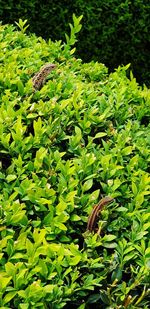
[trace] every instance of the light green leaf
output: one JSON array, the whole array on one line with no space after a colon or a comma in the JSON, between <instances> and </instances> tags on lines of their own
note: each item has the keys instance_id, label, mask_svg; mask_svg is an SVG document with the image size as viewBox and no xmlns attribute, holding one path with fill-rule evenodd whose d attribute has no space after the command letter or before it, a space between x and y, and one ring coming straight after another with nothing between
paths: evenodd
<instances>
[{"instance_id":1,"label":"light green leaf","mask_svg":"<svg viewBox=\"0 0 150 309\"><path fill-rule=\"evenodd\" d=\"M13 224L21 223L24 218L26 212L27 211L23 210L19 212L18 213L11 216L10 223Z\"/></svg>"},{"instance_id":2,"label":"light green leaf","mask_svg":"<svg viewBox=\"0 0 150 309\"><path fill-rule=\"evenodd\" d=\"M107 235L106 234L103 238L103 241L107 242L111 242L112 240L116 239L116 236L111 234Z\"/></svg>"},{"instance_id":3,"label":"light green leaf","mask_svg":"<svg viewBox=\"0 0 150 309\"><path fill-rule=\"evenodd\" d=\"M128 210L128 209L122 206L121 206L117 208L116 211L121 212L127 212Z\"/></svg>"},{"instance_id":4,"label":"light green leaf","mask_svg":"<svg viewBox=\"0 0 150 309\"><path fill-rule=\"evenodd\" d=\"M76 256L70 259L70 265L73 266L77 265L80 261L81 260L81 256L77 255L79 256Z\"/></svg>"},{"instance_id":5,"label":"light green leaf","mask_svg":"<svg viewBox=\"0 0 150 309\"><path fill-rule=\"evenodd\" d=\"M49 285L44 286L44 289L45 293L52 293L56 285L51 284L47 284Z\"/></svg>"},{"instance_id":6,"label":"light green leaf","mask_svg":"<svg viewBox=\"0 0 150 309\"><path fill-rule=\"evenodd\" d=\"M26 241L26 244L27 254L29 257L33 256L34 252L34 246L28 238Z\"/></svg>"},{"instance_id":7,"label":"light green leaf","mask_svg":"<svg viewBox=\"0 0 150 309\"><path fill-rule=\"evenodd\" d=\"M24 86L21 80L19 80L18 83L18 91L21 96L23 96L24 92Z\"/></svg>"},{"instance_id":8,"label":"light green leaf","mask_svg":"<svg viewBox=\"0 0 150 309\"><path fill-rule=\"evenodd\" d=\"M146 249L145 252L145 256L149 258L150 258L150 247Z\"/></svg>"},{"instance_id":9,"label":"light green leaf","mask_svg":"<svg viewBox=\"0 0 150 309\"><path fill-rule=\"evenodd\" d=\"M82 219L77 215L75 214L72 214L70 218L71 221L78 221Z\"/></svg>"},{"instance_id":10,"label":"light green leaf","mask_svg":"<svg viewBox=\"0 0 150 309\"><path fill-rule=\"evenodd\" d=\"M61 230L66 231L67 229L67 228L63 223L59 222L55 222L55 226L57 227Z\"/></svg>"},{"instance_id":11,"label":"light green leaf","mask_svg":"<svg viewBox=\"0 0 150 309\"><path fill-rule=\"evenodd\" d=\"M6 288L6 287L9 283L12 278L11 276L7 277L5 277L0 274L0 289L1 291Z\"/></svg>"},{"instance_id":12,"label":"light green leaf","mask_svg":"<svg viewBox=\"0 0 150 309\"><path fill-rule=\"evenodd\" d=\"M126 262L132 259L136 256L136 255L135 251L134 253L131 253L125 256L124 258L124 262Z\"/></svg>"},{"instance_id":13,"label":"light green leaf","mask_svg":"<svg viewBox=\"0 0 150 309\"><path fill-rule=\"evenodd\" d=\"M99 138L103 137L107 135L108 134L104 132L100 132L98 133L97 133L93 139L93 140Z\"/></svg>"},{"instance_id":14,"label":"light green leaf","mask_svg":"<svg viewBox=\"0 0 150 309\"><path fill-rule=\"evenodd\" d=\"M34 163L35 170L36 169L38 169L42 166L43 160L47 153L47 149L46 149L43 147L41 147L36 153L36 157Z\"/></svg>"},{"instance_id":15,"label":"light green leaf","mask_svg":"<svg viewBox=\"0 0 150 309\"><path fill-rule=\"evenodd\" d=\"M125 156L131 154L133 150L133 146L128 146L124 148L124 150L123 148L121 152L123 156Z\"/></svg>"},{"instance_id":16,"label":"light green leaf","mask_svg":"<svg viewBox=\"0 0 150 309\"><path fill-rule=\"evenodd\" d=\"M137 188L136 184L133 182L132 183L132 191L134 195L135 196L136 196L138 191Z\"/></svg>"},{"instance_id":17,"label":"light green leaf","mask_svg":"<svg viewBox=\"0 0 150 309\"><path fill-rule=\"evenodd\" d=\"M91 202L95 202L98 198L100 193L100 189L96 189L98 190L93 191L90 195L89 199Z\"/></svg>"},{"instance_id":18,"label":"light green leaf","mask_svg":"<svg viewBox=\"0 0 150 309\"><path fill-rule=\"evenodd\" d=\"M92 187L93 183L93 179L88 179L90 180L85 181L82 187L82 191L84 192L87 191Z\"/></svg>"},{"instance_id":19,"label":"light green leaf","mask_svg":"<svg viewBox=\"0 0 150 309\"><path fill-rule=\"evenodd\" d=\"M12 292L8 292L5 296L3 300L3 304L5 305L7 303L12 299L14 298L14 297L17 293L17 291L10 291Z\"/></svg>"},{"instance_id":20,"label":"light green leaf","mask_svg":"<svg viewBox=\"0 0 150 309\"><path fill-rule=\"evenodd\" d=\"M57 206L56 207L56 214L58 215L62 213L67 207L67 203L65 203L61 198L61 200Z\"/></svg>"},{"instance_id":21,"label":"light green leaf","mask_svg":"<svg viewBox=\"0 0 150 309\"><path fill-rule=\"evenodd\" d=\"M143 204L144 200L144 196L143 192L139 193L138 193L135 199L136 205L137 208L141 206Z\"/></svg>"},{"instance_id":22,"label":"light green leaf","mask_svg":"<svg viewBox=\"0 0 150 309\"><path fill-rule=\"evenodd\" d=\"M6 179L8 183L16 179L18 177L14 174L9 174L6 178Z\"/></svg>"},{"instance_id":23,"label":"light green leaf","mask_svg":"<svg viewBox=\"0 0 150 309\"><path fill-rule=\"evenodd\" d=\"M19 305L19 309L29 309L29 304L25 303L24 304L22 303L20 304ZM21 296L21 295L20 294L20 296ZM25 298L25 297L24 296L24 298Z\"/></svg>"}]
</instances>

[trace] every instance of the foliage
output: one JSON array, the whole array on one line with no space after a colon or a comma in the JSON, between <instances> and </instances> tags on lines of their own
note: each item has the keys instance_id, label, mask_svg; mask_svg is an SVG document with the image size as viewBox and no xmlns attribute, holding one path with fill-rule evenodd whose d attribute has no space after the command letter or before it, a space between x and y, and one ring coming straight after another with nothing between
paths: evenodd
<instances>
[{"instance_id":1,"label":"foliage","mask_svg":"<svg viewBox=\"0 0 150 309\"><path fill-rule=\"evenodd\" d=\"M21 18L26 18L30 25L29 30L45 38L61 39L64 40L65 34L68 30L68 24L72 18L72 14L83 15L83 25L77 46L77 55L85 61L96 60L105 64L111 70L115 68L119 65L131 63L135 75L140 83L144 82L149 86L150 74L149 40L150 26L149 28L150 10L150 4L148 0L136 0L132 1L112 0L103 1L99 0L93 0L87 1L81 0L71 1L65 0L51 1L41 1L35 0L31 1L25 0L20 1L8 0L7 1L1 0L0 9L0 19L5 23L17 21Z\"/></svg>"},{"instance_id":2,"label":"foliage","mask_svg":"<svg viewBox=\"0 0 150 309\"><path fill-rule=\"evenodd\" d=\"M18 23L16 22L15 22L23 34L24 33L25 33L27 29L27 28L30 26L25 24L27 24L27 20L24 20L24 21L21 19L20 18Z\"/></svg>"},{"instance_id":3,"label":"foliage","mask_svg":"<svg viewBox=\"0 0 150 309\"><path fill-rule=\"evenodd\" d=\"M77 33L81 30L82 26L80 23L81 20L83 16L82 15L78 17L75 16L75 14L73 14L73 23L75 24L71 25L73 24L69 24L71 30L70 37L66 34L64 35L66 36L67 46L70 46L75 44L77 40L76 37L76 33Z\"/></svg>"},{"instance_id":4,"label":"foliage","mask_svg":"<svg viewBox=\"0 0 150 309\"><path fill-rule=\"evenodd\" d=\"M148 89L139 87L131 72L129 80L126 75L129 66L119 67L114 73L108 74L107 69L103 64L93 62L84 64L73 56L74 48L59 41L54 43L50 40L46 43L43 39L34 35L27 37L24 27L19 31L15 31L13 26L0 26L0 58L2 64L0 68L0 203L0 307L25 309L34 308L48 308L55 309L72 307L80 309L99 308L148 308L150 299L149 290L150 276L150 209L149 202L150 180L149 172L150 152L149 120L150 116L150 95ZM98 224L101 231L100 235L86 232L86 226L89 214L102 195L109 195L115 198L115 202L102 211ZM41 90L33 94L32 89L32 76L47 62L57 63L57 69L52 72ZM74 28L73 33L78 33Z\"/></svg>"}]
</instances>

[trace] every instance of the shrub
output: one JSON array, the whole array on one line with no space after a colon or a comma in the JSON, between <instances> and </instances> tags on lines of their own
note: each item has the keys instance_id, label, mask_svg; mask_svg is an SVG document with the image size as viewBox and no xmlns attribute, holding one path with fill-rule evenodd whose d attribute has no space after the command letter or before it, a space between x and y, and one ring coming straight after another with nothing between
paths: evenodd
<instances>
[{"instance_id":1,"label":"shrub","mask_svg":"<svg viewBox=\"0 0 150 309\"><path fill-rule=\"evenodd\" d=\"M141 90L131 72L129 80L126 75L129 66L118 68L114 73L108 74L107 69L103 64L93 62L84 64L73 56L74 49L71 49L71 37L68 37L68 44L63 44L59 41L54 43L50 40L46 43L43 39L34 35L28 37L25 33L25 25L20 23L21 31L16 31L13 26L0 26L0 44L1 48L0 87L1 91L0 102L0 200L1 208L0 235L0 308L18 308L22 309L35 308L76 308L80 309L99 308L148 308L149 298L150 244L149 240L150 224L149 190L150 186L149 167L150 156L149 121L149 90L145 87ZM85 232L89 213L100 198L102 194L115 197L115 202L104 209L99 219L100 234ZM57 64L57 69L53 71L42 89L33 94L31 77L46 62L53 62ZM74 18L73 38L80 27L78 19Z\"/></svg>"},{"instance_id":2,"label":"shrub","mask_svg":"<svg viewBox=\"0 0 150 309\"><path fill-rule=\"evenodd\" d=\"M77 46L78 51L77 55L85 61L97 60L105 64L111 70L115 68L119 65L131 63L132 64L132 68L138 80L142 83L144 82L149 85L150 76L149 73L150 64L149 49L149 34L150 30L149 23L150 16L149 11L150 6L148 0L136 0L132 2L130 1L114 0L104 1L98 0L83 1L85 0L71 1L62 0L56 1L30 1L24 0L20 2L11 0L7 1L1 0L0 13L1 17L4 22L11 22L18 21L19 18L28 19L30 26L30 31L45 38L62 39L64 40L64 35L68 30L68 23L70 22L72 14L83 15L83 28L80 34L80 39Z\"/></svg>"}]
</instances>

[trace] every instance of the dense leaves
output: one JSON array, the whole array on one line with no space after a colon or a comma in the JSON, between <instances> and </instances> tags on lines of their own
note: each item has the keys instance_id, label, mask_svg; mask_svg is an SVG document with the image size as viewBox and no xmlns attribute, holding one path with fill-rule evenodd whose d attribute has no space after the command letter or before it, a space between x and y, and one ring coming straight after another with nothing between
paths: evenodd
<instances>
[{"instance_id":1,"label":"dense leaves","mask_svg":"<svg viewBox=\"0 0 150 309\"><path fill-rule=\"evenodd\" d=\"M85 61L96 60L103 63L108 66L111 71L119 65L131 63L135 75L140 83L145 83L149 86L150 74L150 59L149 55L150 31L150 4L148 0L136 0L132 1L114 0L109 0L105 1L99 0L94 0L86 1L82 0L66 1L68 0L47 1L31 0L33 1L24 0L20 1L14 0L1 0L0 5L0 19L5 23L13 23L21 18L27 19L30 25L29 31L33 32L47 39L51 38L64 40L65 34L68 30L68 24L72 18L72 14L83 15L83 27L79 37L77 52L78 57L80 57Z\"/></svg>"},{"instance_id":2,"label":"dense leaves","mask_svg":"<svg viewBox=\"0 0 150 309\"><path fill-rule=\"evenodd\" d=\"M0 203L0 308L34 308L76 308L80 309L97 308L148 308L150 298L149 294L150 274L150 225L149 221L150 215L149 199L150 183L149 169L150 159L150 137L149 133L150 101L149 90L140 88L131 73L129 80L126 75L129 66L119 68L109 76L106 67L99 63L82 64L81 60L74 58L69 36L67 44L48 42L34 36L28 37L25 33L23 24L21 31L14 31L13 26L1 26L0 35L0 57L1 61L0 74ZM109 195L115 198L115 202L104 208L98 221L99 234L86 232L88 216L93 206L104 195ZM46 62L54 62L58 68L51 73L42 89L33 94L32 89L32 76ZM76 26L72 30L72 38L77 32L79 21L75 19Z\"/></svg>"}]
</instances>

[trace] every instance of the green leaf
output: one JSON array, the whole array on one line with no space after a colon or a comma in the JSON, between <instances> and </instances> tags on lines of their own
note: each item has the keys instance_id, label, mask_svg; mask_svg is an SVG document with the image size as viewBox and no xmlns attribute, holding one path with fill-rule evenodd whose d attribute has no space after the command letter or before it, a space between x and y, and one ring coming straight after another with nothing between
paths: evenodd
<instances>
[{"instance_id":1,"label":"green leaf","mask_svg":"<svg viewBox=\"0 0 150 309\"><path fill-rule=\"evenodd\" d=\"M150 247L146 249L145 252L145 256L148 258L150 258Z\"/></svg>"},{"instance_id":2,"label":"green leaf","mask_svg":"<svg viewBox=\"0 0 150 309\"><path fill-rule=\"evenodd\" d=\"M117 243L115 242L104 242L102 243L103 247L110 249L116 248L117 247Z\"/></svg>"},{"instance_id":3,"label":"green leaf","mask_svg":"<svg viewBox=\"0 0 150 309\"><path fill-rule=\"evenodd\" d=\"M55 226L59 228L60 230L67 231L67 228L63 223L59 222L55 222Z\"/></svg>"},{"instance_id":4,"label":"green leaf","mask_svg":"<svg viewBox=\"0 0 150 309\"><path fill-rule=\"evenodd\" d=\"M22 290L19 290L18 293L19 296L23 298L27 298L27 296L26 291Z\"/></svg>"},{"instance_id":5,"label":"green leaf","mask_svg":"<svg viewBox=\"0 0 150 309\"><path fill-rule=\"evenodd\" d=\"M0 179L4 180L5 179L5 175L4 174L0 172Z\"/></svg>"},{"instance_id":6,"label":"green leaf","mask_svg":"<svg viewBox=\"0 0 150 309\"><path fill-rule=\"evenodd\" d=\"M116 211L120 212L124 212L123 213L128 211L129 210L125 207L121 206L117 208Z\"/></svg>"},{"instance_id":7,"label":"green leaf","mask_svg":"<svg viewBox=\"0 0 150 309\"><path fill-rule=\"evenodd\" d=\"M114 181L114 185L112 186L112 190L115 191L117 190L115 189L117 189L121 186L122 182L121 183L120 179L116 178Z\"/></svg>"},{"instance_id":8,"label":"green leaf","mask_svg":"<svg viewBox=\"0 0 150 309\"><path fill-rule=\"evenodd\" d=\"M21 96L23 96L24 92L24 87L22 82L21 81L20 79L18 82L18 91Z\"/></svg>"},{"instance_id":9,"label":"green leaf","mask_svg":"<svg viewBox=\"0 0 150 309\"><path fill-rule=\"evenodd\" d=\"M44 291L47 293L53 293L53 291L55 287L55 285L51 284L47 284L49 285L44 286Z\"/></svg>"},{"instance_id":10,"label":"green leaf","mask_svg":"<svg viewBox=\"0 0 150 309\"><path fill-rule=\"evenodd\" d=\"M34 247L30 240L28 239L27 238L26 243L27 254L29 257L33 256L34 251Z\"/></svg>"},{"instance_id":11,"label":"green leaf","mask_svg":"<svg viewBox=\"0 0 150 309\"><path fill-rule=\"evenodd\" d=\"M43 147L41 147L36 153L36 157L34 163L34 168L38 170L40 168L41 168L43 161L43 160L47 153L47 149L46 149Z\"/></svg>"},{"instance_id":12,"label":"green leaf","mask_svg":"<svg viewBox=\"0 0 150 309\"><path fill-rule=\"evenodd\" d=\"M135 197L137 195L138 191L136 184L133 182L132 183L132 191Z\"/></svg>"},{"instance_id":13,"label":"green leaf","mask_svg":"<svg viewBox=\"0 0 150 309\"><path fill-rule=\"evenodd\" d=\"M101 290L100 293L100 297L104 304L109 305L110 305L110 301L108 293L104 290Z\"/></svg>"},{"instance_id":14,"label":"green leaf","mask_svg":"<svg viewBox=\"0 0 150 309\"><path fill-rule=\"evenodd\" d=\"M51 223L53 219L53 214L54 213L50 212L44 217L43 223L44 225L49 226Z\"/></svg>"},{"instance_id":15,"label":"green leaf","mask_svg":"<svg viewBox=\"0 0 150 309\"><path fill-rule=\"evenodd\" d=\"M90 195L89 199L91 202L95 202L98 198L100 193L100 189L93 191Z\"/></svg>"},{"instance_id":16,"label":"green leaf","mask_svg":"<svg viewBox=\"0 0 150 309\"><path fill-rule=\"evenodd\" d=\"M143 230L146 230L150 228L150 222L146 223L143 225Z\"/></svg>"},{"instance_id":17,"label":"green leaf","mask_svg":"<svg viewBox=\"0 0 150 309\"><path fill-rule=\"evenodd\" d=\"M143 204L144 200L144 193L142 192L140 193L138 193L135 199L136 207L138 208Z\"/></svg>"},{"instance_id":18,"label":"green leaf","mask_svg":"<svg viewBox=\"0 0 150 309\"><path fill-rule=\"evenodd\" d=\"M17 177L17 176L13 174L9 174L6 178L6 180L8 183L15 180Z\"/></svg>"},{"instance_id":19,"label":"green leaf","mask_svg":"<svg viewBox=\"0 0 150 309\"><path fill-rule=\"evenodd\" d=\"M108 134L104 132L100 132L98 133L97 133L93 139L93 140L99 138L103 137L107 135Z\"/></svg>"},{"instance_id":20,"label":"green leaf","mask_svg":"<svg viewBox=\"0 0 150 309\"><path fill-rule=\"evenodd\" d=\"M73 266L77 265L80 261L81 260L81 256L76 256L72 258L71 257L70 264L72 266Z\"/></svg>"},{"instance_id":21,"label":"green leaf","mask_svg":"<svg viewBox=\"0 0 150 309\"><path fill-rule=\"evenodd\" d=\"M15 274L16 270L16 269L15 265L10 262L8 262L5 264L5 268L6 272L9 276L13 276Z\"/></svg>"},{"instance_id":22,"label":"green leaf","mask_svg":"<svg viewBox=\"0 0 150 309\"><path fill-rule=\"evenodd\" d=\"M8 292L3 299L3 303L4 305L8 303L10 300L14 298L17 293L17 291L10 291L12 292Z\"/></svg>"},{"instance_id":23,"label":"green leaf","mask_svg":"<svg viewBox=\"0 0 150 309\"><path fill-rule=\"evenodd\" d=\"M103 241L107 242L111 242L112 240L116 239L116 236L111 234L107 235L106 234L103 238Z\"/></svg>"},{"instance_id":24,"label":"green leaf","mask_svg":"<svg viewBox=\"0 0 150 309\"><path fill-rule=\"evenodd\" d=\"M87 301L87 303L92 304L93 303L97 303L101 297L100 294L92 294L94 295L90 295Z\"/></svg>"},{"instance_id":25,"label":"green leaf","mask_svg":"<svg viewBox=\"0 0 150 309\"><path fill-rule=\"evenodd\" d=\"M62 213L67 207L67 204L61 199L60 203L56 206L56 214L58 214L58 215Z\"/></svg>"},{"instance_id":26,"label":"green leaf","mask_svg":"<svg viewBox=\"0 0 150 309\"><path fill-rule=\"evenodd\" d=\"M16 276L16 287L17 289L21 288L21 287L25 282L25 276L28 271L27 267L26 269L23 269L19 271L19 272Z\"/></svg>"},{"instance_id":27,"label":"green leaf","mask_svg":"<svg viewBox=\"0 0 150 309\"><path fill-rule=\"evenodd\" d=\"M122 272L121 268L117 267L113 272L111 277L113 282L114 281L117 279L119 282L122 278Z\"/></svg>"},{"instance_id":28,"label":"green leaf","mask_svg":"<svg viewBox=\"0 0 150 309\"><path fill-rule=\"evenodd\" d=\"M131 154L133 150L133 146L129 146L125 147L122 151L122 155L124 156L129 155Z\"/></svg>"},{"instance_id":29,"label":"green leaf","mask_svg":"<svg viewBox=\"0 0 150 309\"><path fill-rule=\"evenodd\" d=\"M10 222L11 224L15 224L20 223L21 224L23 220L24 222L25 212L27 211L23 210L19 212L18 213L11 216Z\"/></svg>"},{"instance_id":30,"label":"green leaf","mask_svg":"<svg viewBox=\"0 0 150 309\"><path fill-rule=\"evenodd\" d=\"M76 214L72 214L70 217L70 220L73 221L78 221L82 219L77 215Z\"/></svg>"},{"instance_id":31,"label":"green leaf","mask_svg":"<svg viewBox=\"0 0 150 309\"><path fill-rule=\"evenodd\" d=\"M25 303L24 304L22 303L20 304L19 305L19 309L29 309L29 304ZM20 294L20 296L21 296L21 295ZM24 296L24 298L25 298L25 297Z\"/></svg>"},{"instance_id":32,"label":"green leaf","mask_svg":"<svg viewBox=\"0 0 150 309\"><path fill-rule=\"evenodd\" d=\"M82 191L84 192L87 191L92 187L93 183L93 179L88 179L90 180L85 181L82 187Z\"/></svg>"},{"instance_id":33,"label":"green leaf","mask_svg":"<svg viewBox=\"0 0 150 309\"><path fill-rule=\"evenodd\" d=\"M131 253L125 256L124 258L124 262L126 262L132 259L136 256L136 255L135 251L134 253Z\"/></svg>"},{"instance_id":34,"label":"green leaf","mask_svg":"<svg viewBox=\"0 0 150 309\"><path fill-rule=\"evenodd\" d=\"M12 278L11 276L7 277L5 277L0 274L0 290L3 291L9 283Z\"/></svg>"},{"instance_id":35,"label":"green leaf","mask_svg":"<svg viewBox=\"0 0 150 309\"><path fill-rule=\"evenodd\" d=\"M10 257L10 260L19 260L25 258L25 255L24 254L20 252L21 253L18 252L16 253Z\"/></svg>"},{"instance_id":36,"label":"green leaf","mask_svg":"<svg viewBox=\"0 0 150 309\"><path fill-rule=\"evenodd\" d=\"M70 55L74 54L74 53L76 50L76 48L74 48L70 51Z\"/></svg>"}]
</instances>

